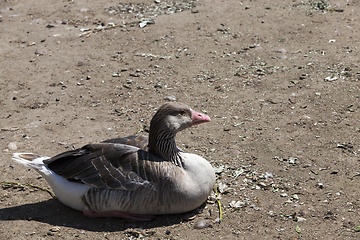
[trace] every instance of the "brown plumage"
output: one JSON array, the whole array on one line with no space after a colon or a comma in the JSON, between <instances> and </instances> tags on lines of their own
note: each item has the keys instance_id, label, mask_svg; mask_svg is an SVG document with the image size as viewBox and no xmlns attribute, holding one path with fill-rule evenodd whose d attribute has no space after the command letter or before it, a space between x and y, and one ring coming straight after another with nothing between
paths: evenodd
<instances>
[{"instance_id":1,"label":"brown plumage","mask_svg":"<svg viewBox=\"0 0 360 240\"><path fill-rule=\"evenodd\" d=\"M204 159L194 154L186 153L176 147L175 138L176 133L190 126L210 121L210 117L199 113L180 103L167 103L160 107L152 119L150 125L149 138L142 136L131 136L123 138L112 139L99 143L90 144L78 149L62 153L51 158L32 154L14 153L14 160L38 170L50 184L59 200L71 207L78 210L83 210L85 215L92 217L106 217L111 216L128 218L138 220L149 220L152 215L178 213L189 211L201 205L210 193L215 182L215 174L210 164Z\"/></svg>"}]
</instances>

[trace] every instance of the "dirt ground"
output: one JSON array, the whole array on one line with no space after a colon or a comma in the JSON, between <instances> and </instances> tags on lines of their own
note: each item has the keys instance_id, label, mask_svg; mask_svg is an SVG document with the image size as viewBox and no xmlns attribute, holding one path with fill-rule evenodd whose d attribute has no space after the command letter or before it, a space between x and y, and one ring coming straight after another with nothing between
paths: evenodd
<instances>
[{"instance_id":1,"label":"dirt ground","mask_svg":"<svg viewBox=\"0 0 360 240\"><path fill-rule=\"evenodd\" d=\"M0 129L1 158L0 223L0 239L271 239L360 239L359 225L360 137L360 61L359 49L360 7L355 0L302 1L298 0L200 0L196 1L138 0L124 2L108 0L99 1L83 0L0 0ZM51 156L75 147L112 138L131 135L147 126L157 107L175 98L198 111L206 112L213 121L186 130L177 136L178 146L189 152L196 153L207 159L216 168L218 188L222 210L222 221L213 221L221 216L214 194L206 204L192 213L159 216L152 222L141 223L115 219L90 219L62 204L41 188L49 189L49 185L33 170L14 163L11 159L12 152L31 152Z\"/></svg>"}]
</instances>

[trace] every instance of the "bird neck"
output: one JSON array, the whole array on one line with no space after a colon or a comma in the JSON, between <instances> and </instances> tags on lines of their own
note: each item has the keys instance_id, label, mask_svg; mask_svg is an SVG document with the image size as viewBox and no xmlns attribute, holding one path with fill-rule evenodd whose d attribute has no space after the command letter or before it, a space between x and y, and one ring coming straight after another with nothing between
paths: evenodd
<instances>
[{"instance_id":1,"label":"bird neck","mask_svg":"<svg viewBox=\"0 0 360 240\"><path fill-rule=\"evenodd\" d=\"M175 140L175 134L173 133L166 132L162 132L155 134L154 132L150 131L149 138L149 143L148 145L150 152L154 153L157 156L166 161L172 162L172 163L176 165L176 166L183 167L183 162L180 155L180 150L177 148Z\"/></svg>"}]
</instances>

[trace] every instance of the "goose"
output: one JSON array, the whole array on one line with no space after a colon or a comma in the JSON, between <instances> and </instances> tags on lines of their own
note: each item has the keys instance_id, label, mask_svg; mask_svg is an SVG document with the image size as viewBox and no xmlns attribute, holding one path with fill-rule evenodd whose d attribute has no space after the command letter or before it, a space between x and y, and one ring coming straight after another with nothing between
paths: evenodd
<instances>
[{"instance_id":1,"label":"goose","mask_svg":"<svg viewBox=\"0 0 360 240\"><path fill-rule=\"evenodd\" d=\"M77 149L61 153L53 157L49 157L31 153L13 153L13 159L19 163L38 171L50 185L57 199L67 206L80 211L86 216L91 218L106 217L117 217L139 221L151 221L156 215L185 213L195 209L204 203L215 185L215 173L210 163L202 157L195 154L184 152L176 146L175 137L178 132L192 126L211 121L209 116L195 111L184 104L176 102L169 102L160 107L151 120L150 125L149 136L136 135L120 138L111 139L98 143L92 143Z\"/></svg>"}]
</instances>

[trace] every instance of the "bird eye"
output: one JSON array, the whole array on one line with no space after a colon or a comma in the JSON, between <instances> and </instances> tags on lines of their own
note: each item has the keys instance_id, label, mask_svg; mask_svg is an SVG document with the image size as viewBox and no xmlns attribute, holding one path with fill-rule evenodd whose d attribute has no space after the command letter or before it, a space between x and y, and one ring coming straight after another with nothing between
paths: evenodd
<instances>
[{"instance_id":1,"label":"bird eye","mask_svg":"<svg viewBox=\"0 0 360 240\"><path fill-rule=\"evenodd\" d=\"M181 110L180 113L182 115L186 114L185 113L185 110Z\"/></svg>"}]
</instances>

